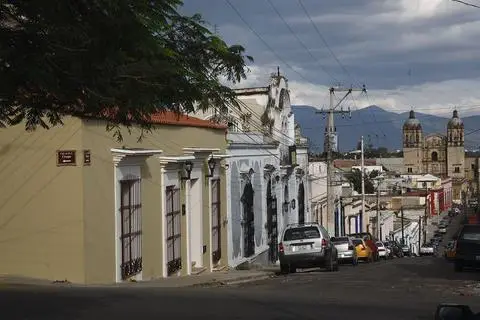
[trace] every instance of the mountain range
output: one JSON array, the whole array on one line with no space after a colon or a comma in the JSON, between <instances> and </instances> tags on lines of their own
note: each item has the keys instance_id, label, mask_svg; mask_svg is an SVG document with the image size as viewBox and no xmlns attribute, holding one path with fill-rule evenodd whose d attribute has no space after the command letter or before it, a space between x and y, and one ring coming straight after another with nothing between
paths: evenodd
<instances>
[{"instance_id":1,"label":"mountain range","mask_svg":"<svg viewBox=\"0 0 480 320\"><path fill-rule=\"evenodd\" d=\"M392 151L397 150L402 148L402 129L403 123L409 118L409 112L397 113L386 110L376 105L373 105L368 107L350 112L352 117L336 114L334 122L337 130L339 151L344 152L354 150L362 135L364 136L365 145L371 144L374 147L385 147ZM323 145L325 128L327 119L321 114L318 114L319 109L309 106L301 105L291 106L296 122L300 125L302 134L309 139L310 147L310 152L315 153L323 152ZM480 115L475 115L462 118L460 110L459 115L464 122L465 130L465 148L469 150L478 150L480 143ZM446 135L447 125L449 118L445 117L415 112L416 118L420 120L424 134L435 133Z\"/></svg>"}]
</instances>

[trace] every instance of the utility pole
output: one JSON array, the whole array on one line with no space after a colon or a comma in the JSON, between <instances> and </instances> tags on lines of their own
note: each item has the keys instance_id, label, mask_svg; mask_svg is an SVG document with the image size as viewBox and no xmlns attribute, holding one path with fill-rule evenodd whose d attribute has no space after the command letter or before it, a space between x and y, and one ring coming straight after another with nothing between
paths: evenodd
<instances>
[{"instance_id":1,"label":"utility pole","mask_svg":"<svg viewBox=\"0 0 480 320\"><path fill-rule=\"evenodd\" d=\"M376 207L376 236L379 241L381 241L381 234L380 230L381 226L380 217L380 207L379 209L380 201L380 181L378 180L377 188Z\"/></svg>"},{"instance_id":2,"label":"utility pole","mask_svg":"<svg viewBox=\"0 0 480 320\"><path fill-rule=\"evenodd\" d=\"M402 245L405 245L404 232L404 215L403 206L401 206L401 235Z\"/></svg>"},{"instance_id":3,"label":"utility pole","mask_svg":"<svg viewBox=\"0 0 480 320\"><path fill-rule=\"evenodd\" d=\"M476 159L476 165L474 177L476 178L477 186L477 204L475 210L475 214L477 214L479 213L480 205L480 159L478 156Z\"/></svg>"},{"instance_id":4,"label":"utility pole","mask_svg":"<svg viewBox=\"0 0 480 320\"><path fill-rule=\"evenodd\" d=\"M337 108L352 92L357 91L366 93L366 88L364 84L362 88L355 88L333 87L329 88L329 107L327 111L322 110L317 112L327 116L327 124L325 132L325 141L324 145L326 149L327 157L327 215L326 228L328 232L332 234L334 230L334 205L333 182L333 177L334 171L333 166L332 149L335 135L334 114L341 114L343 117L348 114L351 118L351 113L350 108L346 111L341 108L338 111ZM341 98L336 105L334 101L336 91L344 93L342 98Z\"/></svg>"},{"instance_id":5,"label":"utility pole","mask_svg":"<svg viewBox=\"0 0 480 320\"><path fill-rule=\"evenodd\" d=\"M419 216L418 225L418 253L420 256L421 241L422 236L421 238L422 223L422 219L421 216ZM425 238L424 241L425 243Z\"/></svg>"},{"instance_id":6,"label":"utility pole","mask_svg":"<svg viewBox=\"0 0 480 320\"><path fill-rule=\"evenodd\" d=\"M427 225L429 213L428 214L429 204L429 198L428 200L429 193L428 184L426 187L425 205L425 209L423 225L423 239L424 243L426 243L426 239L427 231L426 227Z\"/></svg>"},{"instance_id":7,"label":"utility pole","mask_svg":"<svg viewBox=\"0 0 480 320\"><path fill-rule=\"evenodd\" d=\"M361 202L361 214L360 221L361 219L360 228L360 232L363 232L363 221L365 214L365 179L364 158L364 140L362 135L361 137L361 193L362 197Z\"/></svg>"}]
</instances>

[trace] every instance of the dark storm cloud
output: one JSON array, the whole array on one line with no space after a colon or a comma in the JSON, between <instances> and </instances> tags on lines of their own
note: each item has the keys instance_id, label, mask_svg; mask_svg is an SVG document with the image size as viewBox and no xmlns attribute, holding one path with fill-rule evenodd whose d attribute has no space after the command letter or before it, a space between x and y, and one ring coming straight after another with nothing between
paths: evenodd
<instances>
[{"instance_id":1,"label":"dark storm cloud","mask_svg":"<svg viewBox=\"0 0 480 320\"><path fill-rule=\"evenodd\" d=\"M332 51L346 69L354 76L354 80L345 73L323 42L296 0L272 0L275 6L313 55L315 60L294 37L266 0L230 0L242 16L281 58L300 73L304 78L292 71L269 50L245 25L225 0L185 0L184 11L188 13L200 12L212 25L216 24L219 31L228 43L241 43L255 59L255 65L267 69L279 64L288 74L291 80L308 81L315 84L331 84L334 78L347 83L357 80L366 83L370 88L389 89L401 86L479 77L480 73L477 54L480 50L480 21L480 10L465 9L445 0L303 0L304 5Z\"/></svg>"}]
</instances>

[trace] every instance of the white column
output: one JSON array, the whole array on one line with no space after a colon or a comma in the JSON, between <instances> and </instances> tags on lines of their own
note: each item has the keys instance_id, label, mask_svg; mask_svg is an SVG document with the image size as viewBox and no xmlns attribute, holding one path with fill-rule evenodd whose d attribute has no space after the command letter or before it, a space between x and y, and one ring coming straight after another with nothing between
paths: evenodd
<instances>
[{"instance_id":1,"label":"white column","mask_svg":"<svg viewBox=\"0 0 480 320\"><path fill-rule=\"evenodd\" d=\"M187 271L187 275L190 275L192 270L191 261L191 246L190 242L191 232L190 217L191 213L190 206L190 197L191 181L186 179L185 184L185 207L186 213L185 211L186 217L185 215L186 231L186 245L187 243L186 249Z\"/></svg>"}]
</instances>

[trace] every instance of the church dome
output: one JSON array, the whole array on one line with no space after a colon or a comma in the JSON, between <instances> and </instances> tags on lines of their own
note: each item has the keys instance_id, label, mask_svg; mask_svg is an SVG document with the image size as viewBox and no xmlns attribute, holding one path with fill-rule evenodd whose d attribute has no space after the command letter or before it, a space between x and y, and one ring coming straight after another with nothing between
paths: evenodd
<instances>
[{"instance_id":1,"label":"church dome","mask_svg":"<svg viewBox=\"0 0 480 320\"><path fill-rule=\"evenodd\" d=\"M412 130L420 129L421 131L421 125L419 120L415 118L415 112L412 110L411 110L409 115L409 119L406 120L403 126L403 129Z\"/></svg>"},{"instance_id":2,"label":"church dome","mask_svg":"<svg viewBox=\"0 0 480 320\"><path fill-rule=\"evenodd\" d=\"M464 126L463 121L459 118L457 109L456 111L454 109L452 118L449 120L447 128L450 129L463 128Z\"/></svg>"}]
</instances>

